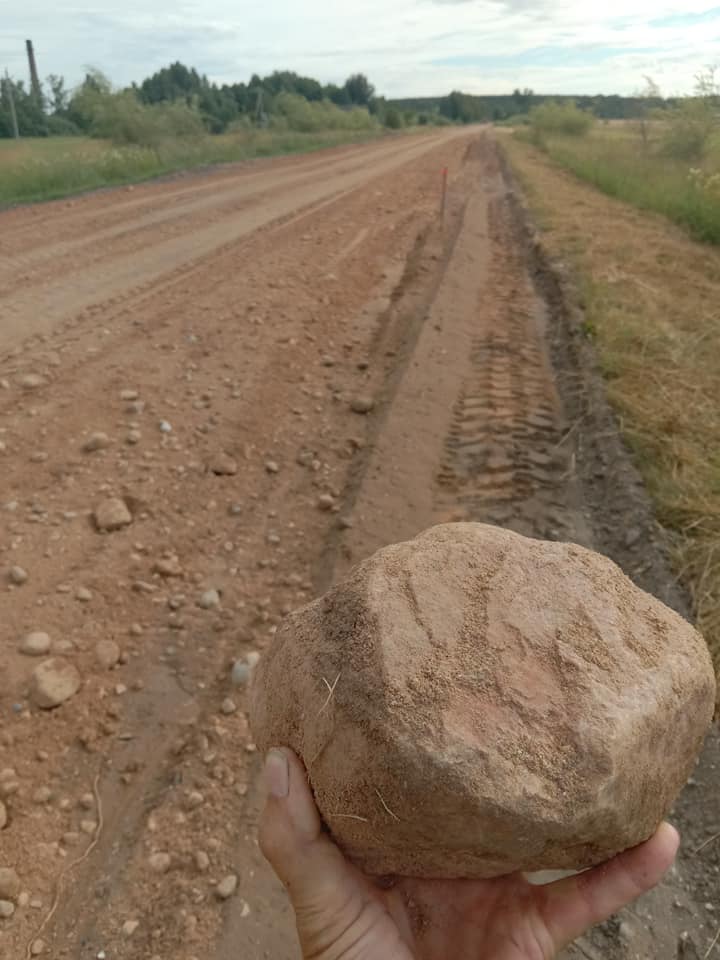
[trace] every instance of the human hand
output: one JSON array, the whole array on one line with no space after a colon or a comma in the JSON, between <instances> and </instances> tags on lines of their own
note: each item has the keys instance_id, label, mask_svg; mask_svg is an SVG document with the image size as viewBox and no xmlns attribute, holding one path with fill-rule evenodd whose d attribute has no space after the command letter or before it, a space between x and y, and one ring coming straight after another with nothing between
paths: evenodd
<instances>
[{"instance_id":1,"label":"human hand","mask_svg":"<svg viewBox=\"0 0 720 960\"><path fill-rule=\"evenodd\" d=\"M389 887L378 885L349 863L323 830L303 766L294 754L284 749L269 752L265 772L269 796L260 824L260 847L288 891L295 913L304 960L543 960L549 960L591 926L602 921L658 884L674 861L680 838L672 826L664 823L649 841L590 871L544 886L533 886L519 874L487 881L432 881L401 879Z\"/></svg>"}]
</instances>

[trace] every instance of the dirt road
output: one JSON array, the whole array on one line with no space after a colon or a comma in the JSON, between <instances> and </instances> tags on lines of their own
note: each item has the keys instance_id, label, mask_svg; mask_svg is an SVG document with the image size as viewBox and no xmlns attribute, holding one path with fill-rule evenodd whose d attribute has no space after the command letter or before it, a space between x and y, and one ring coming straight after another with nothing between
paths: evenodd
<instances>
[{"instance_id":1,"label":"dirt road","mask_svg":"<svg viewBox=\"0 0 720 960\"><path fill-rule=\"evenodd\" d=\"M258 758L248 729L244 686L231 682L232 663L264 650L285 613L313 597L352 563L377 547L445 519L486 519L534 536L575 540L604 549L644 585L680 607L644 497L626 460L596 379L576 347L561 291L524 228L514 189L495 147L485 134L450 131L252 165L3 213L0 244L0 794L9 822L0 835L0 865L17 869L21 891L13 917L0 920L0 956L22 960L36 943L40 957L121 960L292 960L296 955L288 906L256 849ZM673 960L707 944L717 915L707 909L720 867L716 845L685 859L664 889L572 950L573 957ZM47 632L53 653L77 667L83 686L54 712L37 710L28 693L35 661L17 648L29 631ZM720 754L715 739L677 814L695 850L716 831ZM114 496L130 511L118 530L99 533L92 511ZM450 199L444 225L438 217L441 169L450 169ZM225 900L218 894L226 877L237 877L237 889Z\"/></svg>"}]
</instances>

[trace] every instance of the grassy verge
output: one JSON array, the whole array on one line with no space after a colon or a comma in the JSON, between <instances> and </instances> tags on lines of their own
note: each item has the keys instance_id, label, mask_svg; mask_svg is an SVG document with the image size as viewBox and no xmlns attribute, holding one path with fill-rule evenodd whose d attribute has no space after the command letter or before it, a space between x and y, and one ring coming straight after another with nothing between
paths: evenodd
<instances>
[{"instance_id":1,"label":"grassy verge","mask_svg":"<svg viewBox=\"0 0 720 960\"><path fill-rule=\"evenodd\" d=\"M550 253L574 265L586 306L588 335L594 338L610 396L624 435L655 504L657 517L670 533L677 574L691 593L698 623L709 643L720 677L720 406L720 364L720 250L694 241L663 218L642 212L604 195L559 169L545 154L527 144L503 136L512 163L521 178Z\"/></svg>"},{"instance_id":2,"label":"grassy verge","mask_svg":"<svg viewBox=\"0 0 720 960\"><path fill-rule=\"evenodd\" d=\"M270 131L244 132L238 134L204 138L198 141L167 143L159 147L113 146L105 142L80 138L56 138L18 141L0 141L0 206L18 203L52 199L102 187L134 183L175 172L215 164L235 162L276 155L307 152L323 148L367 140L378 134L373 131L336 130L310 133Z\"/></svg>"},{"instance_id":3,"label":"grassy verge","mask_svg":"<svg viewBox=\"0 0 720 960\"><path fill-rule=\"evenodd\" d=\"M697 240L720 245L720 189L707 187L690 172L700 165L663 156L657 143L644 146L639 134L627 127L600 127L585 138L550 136L545 139L546 151L550 158L609 195L631 203L641 209L660 213L686 229ZM703 164L705 173L711 174L720 169L720 151L711 151Z\"/></svg>"}]
</instances>

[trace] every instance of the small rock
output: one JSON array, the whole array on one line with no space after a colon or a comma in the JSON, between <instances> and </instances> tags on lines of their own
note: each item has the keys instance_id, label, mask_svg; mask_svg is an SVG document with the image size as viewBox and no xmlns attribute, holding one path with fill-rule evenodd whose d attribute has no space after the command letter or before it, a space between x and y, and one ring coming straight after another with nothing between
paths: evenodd
<instances>
[{"instance_id":1,"label":"small rock","mask_svg":"<svg viewBox=\"0 0 720 960\"><path fill-rule=\"evenodd\" d=\"M86 793L81 796L79 800L79 804L83 809L90 810L94 809L95 805L95 796L91 793Z\"/></svg>"},{"instance_id":2,"label":"small rock","mask_svg":"<svg viewBox=\"0 0 720 960\"><path fill-rule=\"evenodd\" d=\"M92 836L96 833L98 826L97 822L93 820L87 819L83 819L80 823L80 830L87 835Z\"/></svg>"},{"instance_id":3,"label":"small rock","mask_svg":"<svg viewBox=\"0 0 720 960\"><path fill-rule=\"evenodd\" d=\"M7 810L4 803L0 800L0 830L4 829L8 822L8 817Z\"/></svg>"},{"instance_id":4,"label":"small rock","mask_svg":"<svg viewBox=\"0 0 720 960\"><path fill-rule=\"evenodd\" d=\"M195 855L195 862L196 866L199 871L204 872L208 870L210 865L210 859L208 855L203 851L198 851Z\"/></svg>"},{"instance_id":5,"label":"small rock","mask_svg":"<svg viewBox=\"0 0 720 960\"><path fill-rule=\"evenodd\" d=\"M5 900L0 900L0 919L8 919L12 917L15 911L15 907L13 903L9 901Z\"/></svg>"},{"instance_id":6,"label":"small rock","mask_svg":"<svg viewBox=\"0 0 720 960\"><path fill-rule=\"evenodd\" d=\"M161 433L166 434L171 433L173 428L169 422L165 420L162 420L159 425L159 429Z\"/></svg>"},{"instance_id":7,"label":"small rock","mask_svg":"<svg viewBox=\"0 0 720 960\"><path fill-rule=\"evenodd\" d=\"M370 413L374 409L375 401L369 396L362 395L353 398L350 403L351 410L355 413L363 415Z\"/></svg>"},{"instance_id":8,"label":"small rock","mask_svg":"<svg viewBox=\"0 0 720 960\"><path fill-rule=\"evenodd\" d=\"M40 956L45 950L45 942L41 939L35 939L32 944L30 950L32 956Z\"/></svg>"},{"instance_id":9,"label":"small rock","mask_svg":"<svg viewBox=\"0 0 720 960\"><path fill-rule=\"evenodd\" d=\"M252 671L248 664L244 661L238 659L233 666L232 670L231 679L233 684L238 687L245 687L249 682Z\"/></svg>"},{"instance_id":10,"label":"small rock","mask_svg":"<svg viewBox=\"0 0 720 960\"><path fill-rule=\"evenodd\" d=\"M225 715L230 715L234 714L237 710L237 706L233 700L229 698L223 700L221 707L221 712Z\"/></svg>"},{"instance_id":11,"label":"small rock","mask_svg":"<svg viewBox=\"0 0 720 960\"><path fill-rule=\"evenodd\" d=\"M25 569L19 566L12 566L8 572L8 579L13 585L20 586L26 583L28 579L28 574Z\"/></svg>"},{"instance_id":12,"label":"small rock","mask_svg":"<svg viewBox=\"0 0 720 960\"><path fill-rule=\"evenodd\" d=\"M0 867L0 898L14 902L20 891L20 880L15 870L11 868L4 867Z\"/></svg>"},{"instance_id":13,"label":"small rock","mask_svg":"<svg viewBox=\"0 0 720 960\"><path fill-rule=\"evenodd\" d=\"M92 601L92 595L91 591L84 587L79 587L76 592L75 596L78 601L86 603Z\"/></svg>"},{"instance_id":14,"label":"small rock","mask_svg":"<svg viewBox=\"0 0 720 960\"><path fill-rule=\"evenodd\" d=\"M33 801L35 804L42 805L49 803L53 796L52 790L46 786L42 786L37 789L33 795Z\"/></svg>"},{"instance_id":15,"label":"small rock","mask_svg":"<svg viewBox=\"0 0 720 960\"><path fill-rule=\"evenodd\" d=\"M216 889L216 893L219 898L223 900L229 899L236 892L238 884L238 877L231 873L218 883Z\"/></svg>"},{"instance_id":16,"label":"small rock","mask_svg":"<svg viewBox=\"0 0 720 960\"><path fill-rule=\"evenodd\" d=\"M333 509L335 505L335 499L332 495L328 494L322 494L318 499L317 503L319 508L324 511L329 511Z\"/></svg>"},{"instance_id":17,"label":"small rock","mask_svg":"<svg viewBox=\"0 0 720 960\"><path fill-rule=\"evenodd\" d=\"M47 382L43 376L36 374L27 374L20 379L20 386L26 390L34 390L44 386Z\"/></svg>"},{"instance_id":18,"label":"small rock","mask_svg":"<svg viewBox=\"0 0 720 960\"><path fill-rule=\"evenodd\" d=\"M205 800L204 796L198 791L193 791L188 794L187 801L187 805L189 809L196 809L204 804Z\"/></svg>"},{"instance_id":19,"label":"small rock","mask_svg":"<svg viewBox=\"0 0 720 960\"><path fill-rule=\"evenodd\" d=\"M130 401L135 401L139 399L139 394L137 390L129 389L123 389L120 394L120 399L127 402Z\"/></svg>"},{"instance_id":20,"label":"small rock","mask_svg":"<svg viewBox=\"0 0 720 960\"><path fill-rule=\"evenodd\" d=\"M220 596L217 590L211 589L202 593L198 601L198 606L207 610L219 607L220 605Z\"/></svg>"},{"instance_id":21,"label":"small rock","mask_svg":"<svg viewBox=\"0 0 720 960\"><path fill-rule=\"evenodd\" d=\"M109 446L110 442L108 435L102 432L96 432L91 434L82 446L82 451L86 453L92 453L106 448Z\"/></svg>"},{"instance_id":22,"label":"small rock","mask_svg":"<svg viewBox=\"0 0 720 960\"><path fill-rule=\"evenodd\" d=\"M110 670L118 664L121 652L118 644L111 640L99 640L95 647L95 656L100 665L105 669Z\"/></svg>"},{"instance_id":23,"label":"small rock","mask_svg":"<svg viewBox=\"0 0 720 960\"><path fill-rule=\"evenodd\" d=\"M128 432L126 438L126 442L130 445L137 445L141 441L142 437L141 431L136 430L132 430Z\"/></svg>"},{"instance_id":24,"label":"small rock","mask_svg":"<svg viewBox=\"0 0 720 960\"><path fill-rule=\"evenodd\" d=\"M278 474L280 469L279 465L274 461L270 460L265 462L265 466L266 472L270 474Z\"/></svg>"},{"instance_id":25,"label":"small rock","mask_svg":"<svg viewBox=\"0 0 720 960\"><path fill-rule=\"evenodd\" d=\"M123 924L122 928L122 932L123 936L128 937L132 937L140 925L138 920L128 920Z\"/></svg>"},{"instance_id":26,"label":"small rock","mask_svg":"<svg viewBox=\"0 0 720 960\"><path fill-rule=\"evenodd\" d=\"M159 852L151 855L148 862L150 867L154 872L162 874L166 873L170 868L171 862L171 858L169 854L164 852Z\"/></svg>"},{"instance_id":27,"label":"small rock","mask_svg":"<svg viewBox=\"0 0 720 960\"><path fill-rule=\"evenodd\" d=\"M260 653L256 651L251 651L245 656L245 661L251 670L254 670L260 661L261 657Z\"/></svg>"},{"instance_id":28,"label":"small rock","mask_svg":"<svg viewBox=\"0 0 720 960\"><path fill-rule=\"evenodd\" d=\"M75 695L81 687L81 677L76 667L68 661L61 658L51 658L38 665L33 672L30 685L30 692L31 698L36 705L42 709L51 709L60 705Z\"/></svg>"},{"instance_id":29,"label":"small rock","mask_svg":"<svg viewBox=\"0 0 720 960\"><path fill-rule=\"evenodd\" d=\"M237 462L225 453L220 453L213 458L208 465L210 472L218 476L235 476L238 472L238 466Z\"/></svg>"},{"instance_id":30,"label":"small rock","mask_svg":"<svg viewBox=\"0 0 720 960\"><path fill-rule=\"evenodd\" d=\"M116 531L131 524L133 518L124 501L118 498L108 498L98 505L94 512L95 523L100 531L105 531L109 532Z\"/></svg>"},{"instance_id":31,"label":"small rock","mask_svg":"<svg viewBox=\"0 0 720 960\"><path fill-rule=\"evenodd\" d=\"M52 642L48 634L44 632L36 631L28 634L23 638L19 646L20 652L25 655L34 657L47 655L51 648Z\"/></svg>"},{"instance_id":32,"label":"small rock","mask_svg":"<svg viewBox=\"0 0 720 960\"><path fill-rule=\"evenodd\" d=\"M167 578L181 577L183 574L183 570L177 557L172 557L166 558L164 557L155 562L153 569L155 573Z\"/></svg>"}]
</instances>

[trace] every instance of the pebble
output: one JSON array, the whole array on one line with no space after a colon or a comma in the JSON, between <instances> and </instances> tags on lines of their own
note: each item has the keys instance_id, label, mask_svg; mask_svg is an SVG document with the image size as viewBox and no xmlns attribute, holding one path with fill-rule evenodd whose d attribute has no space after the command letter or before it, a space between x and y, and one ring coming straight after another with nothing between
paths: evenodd
<instances>
[{"instance_id":1,"label":"pebble","mask_svg":"<svg viewBox=\"0 0 720 960\"><path fill-rule=\"evenodd\" d=\"M42 805L49 803L53 796L52 790L46 786L42 786L37 789L33 795L33 802L37 804Z\"/></svg>"},{"instance_id":2,"label":"pebble","mask_svg":"<svg viewBox=\"0 0 720 960\"><path fill-rule=\"evenodd\" d=\"M213 458L209 464L209 471L218 476L235 476L238 472L238 466L237 462L225 453L220 453Z\"/></svg>"},{"instance_id":3,"label":"pebble","mask_svg":"<svg viewBox=\"0 0 720 960\"><path fill-rule=\"evenodd\" d=\"M208 870L210 866L210 857L203 851L198 851L195 855L195 865L199 871L204 872Z\"/></svg>"},{"instance_id":4,"label":"pebble","mask_svg":"<svg viewBox=\"0 0 720 960\"><path fill-rule=\"evenodd\" d=\"M45 385L47 381L44 377L38 374L27 374L20 379L20 386L26 390L32 390L37 389Z\"/></svg>"},{"instance_id":5,"label":"pebble","mask_svg":"<svg viewBox=\"0 0 720 960\"><path fill-rule=\"evenodd\" d=\"M237 706L231 698L227 698L222 701L221 707L221 712L225 715L230 715L234 714L238 710Z\"/></svg>"},{"instance_id":6,"label":"pebble","mask_svg":"<svg viewBox=\"0 0 720 960\"><path fill-rule=\"evenodd\" d=\"M142 435L140 431L132 430L127 433L126 442L130 445L136 445L142 440Z\"/></svg>"},{"instance_id":7,"label":"pebble","mask_svg":"<svg viewBox=\"0 0 720 960\"><path fill-rule=\"evenodd\" d=\"M220 899L225 900L231 897L236 892L238 884L238 877L234 874L230 874L218 883L216 890L217 895Z\"/></svg>"},{"instance_id":8,"label":"pebble","mask_svg":"<svg viewBox=\"0 0 720 960\"><path fill-rule=\"evenodd\" d=\"M180 577L183 575L183 570L177 557L164 557L155 562L153 569L155 573L167 578Z\"/></svg>"},{"instance_id":9,"label":"pebble","mask_svg":"<svg viewBox=\"0 0 720 960\"><path fill-rule=\"evenodd\" d=\"M32 956L38 956L42 954L45 950L45 942L41 939L35 939L32 944L30 950Z\"/></svg>"},{"instance_id":10,"label":"pebble","mask_svg":"<svg viewBox=\"0 0 720 960\"><path fill-rule=\"evenodd\" d=\"M98 824L95 820L85 819L80 822L80 830L87 835L92 836L95 834L98 828Z\"/></svg>"},{"instance_id":11,"label":"pebble","mask_svg":"<svg viewBox=\"0 0 720 960\"><path fill-rule=\"evenodd\" d=\"M131 389L123 389L120 393L120 399L127 402L130 401L135 401L139 399L139 394L137 390Z\"/></svg>"},{"instance_id":12,"label":"pebble","mask_svg":"<svg viewBox=\"0 0 720 960\"><path fill-rule=\"evenodd\" d=\"M92 599L92 595L91 591L84 587L79 587L75 594L76 599L81 602L90 602Z\"/></svg>"},{"instance_id":13,"label":"pebble","mask_svg":"<svg viewBox=\"0 0 720 960\"><path fill-rule=\"evenodd\" d=\"M111 640L99 640L95 647L95 656L100 665L105 669L110 670L118 664L121 652L118 644Z\"/></svg>"},{"instance_id":14,"label":"pebble","mask_svg":"<svg viewBox=\"0 0 720 960\"><path fill-rule=\"evenodd\" d=\"M109 446L110 442L108 435L102 432L93 432L82 445L82 451L86 453L92 453L106 448Z\"/></svg>"},{"instance_id":15,"label":"pebble","mask_svg":"<svg viewBox=\"0 0 720 960\"><path fill-rule=\"evenodd\" d=\"M205 801L204 795L198 791L193 791L188 794L187 801L187 805L189 809L195 809L203 805Z\"/></svg>"},{"instance_id":16,"label":"pebble","mask_svg":"<svg viewBox=\"0 0 720 960\"><path fill-rule=\"evenodd\" d=\"M33 672L30 685L30 696L35 705L43 709L51 709L57 707L71 698L79 691L82 681L77 668L70 662L61 658L51 658L38 665Z\"/></svg>"},{"instance_id":17,"label":"pebble","mask_svg":"<svg viewBox=\"0 0 720 960\"><path fill-rule=\"evenodd\" d=\"M118 498L108 498L100 503L95 509L94 514L95 522L99 530L109 532L116 531L131 524L133 518L124 501Z\"/></svg>"},{"instance_id":18,"label":"pebble","mask_svg":"<svg viewBox=\"0 0 720 960\"><path fill-rule=\"evenodd\" d=\"M171 433L173 428L169 422L165 420L162 420L159 425L159 429L161 433L167 434Z\"/></svg>"},{"instance_id":19,"label":"pebble","mask_svg":"<svg viewBox=\"0 0 720 960\"><path fill-rule=\"evenodd\" d=\"M252 671L248 664L245 661L239 660L233 665L231 677L232 683L236 686L241 687L245 687L250 680Z\"/></svg>"},{"instance_id":20,"label":"pebble","mask_svg":"<svg viewBox=\"0 0 720 960\"><path fill-rule=\"evenodd\" d=\"M4 803L0 800L0 830L4 829L8 822L8 817L7 810Z\"/></svg>"},{"instance_id":21,"label":"pebble","mask_svg":"<svg viewBox=\"0 0 720 960\"><path fill-rule=\"evenodd\" d=\"M9 901L5 900L0 900L0 919L8 919L12 917L15 911L15 907L13 903Z\"/></svg>"},{"instance_id":22,"label":"pebble","mask_svg":"<svg viewBox=\"0 0 720 960\"><path fill-rule=\"evenodd\" d=\"M362 395L353 398L350 403L351 410L355 413L364 415L369 413L374 409L375 401L369 396Z\"/></svg>"},{"instance_id":23,"label":"pebble","mask_svg":"<svg viewBox=\"0 0 720 960\"><path fill-rule=\"evenodd\" d=\"M122 929L123 936L128 937L132 937L140 925L139 921L135 920L128 920L123 924Z\"/></svg>"},{"instance_id":24,"label":"pebble","mask_svg":"<svg viewBox=\"0 0 720 960\"><path fill-rule=\"evenodd\" d=\"M20 891L20 880L15 870L11 868L4 867L0 867L0 898L14 902Z\"/></svg>"},{"instance_id":25,"label":"pebble","mask_svg":"<svg viewBox=\"0 0 720 960\"><path fill-rule=\"evenodd\" d=\"M43 656L47 655L51 648L52 642L50 637L47 633L39 631L35 631L26 635L20 643L19 650L23 655L34 657Z\"/></svg>"},{"instance_id":26,"label":"pebble","mask_svg":"<svg viewBox=\"0 0 720 960\"><path fill-rule=\"evenodd\" d=\"M148 862L151 869L157 873L165 873L169 870L171 863L171 858L169 854L163 852L159 852L151 855Z\"/></svg>"},{"instance_id":27,"label":"pebble","mask_svg":"<svg viewBox=\"0 0 720 960\"><path fill-rule=\"evenodd\" d=\"M28 579L28 574L25 569L19 566L12 566L8 572L8 578L11 583L17 586L20 586L26 583Z\"/></svg>"},{"instance_id":28,"label":"pebble","mask_svg":"<svg viewBox=\"0 0 720 960\"><path fill-rule=\"evenodd\" d=\"M278 474L280 469L279 465L275 461L269 460L265 464L266 473L267 472L270 474Z\"/></svg>"},{"instance_id":29,"label":"pebble","mask_svg":"<svg viewBox=\"0 0 720 960\"><path fill-rule=\"evenodd\" d=\"M220 605L220 596L217 590L211 589L202 593L198 601L198 606L207 610L219 607Z\"/></svg>"},{"instance_id":30,"label":"pebble","mask_svg":"<svg viewBox=\"0 0 720 960\"><path fill-rule=\"evenodd\" d=\"M83 809L90 810L94 809L95 805L95 798L93 794L88 792L82 795L79 800L79 804Z\"/></svg>"},{"instance_id":31,"label":"pebble","mask_svg":"<svg viewBox=\"0 0 720 960\"><path fill-rule=\"evenodd\" d=\"M260 661L261 657L260 653L256 651L251 651L245 656L245 661L252 671L253 671Z\"/></svg>"},{"instance_id":32,"label":"pebble","mask_svg":"<svg viewBox=\"0 0 720 960\"><path fill-rule=\"evenodd\" d=\"M319 508L324 511L329 511L333 509L335 505L335 500L333 496L329 494L322 494L318 499L317 503Z\"/></svg>"}]
</instances>

